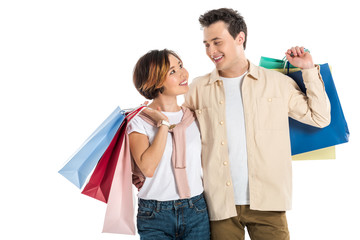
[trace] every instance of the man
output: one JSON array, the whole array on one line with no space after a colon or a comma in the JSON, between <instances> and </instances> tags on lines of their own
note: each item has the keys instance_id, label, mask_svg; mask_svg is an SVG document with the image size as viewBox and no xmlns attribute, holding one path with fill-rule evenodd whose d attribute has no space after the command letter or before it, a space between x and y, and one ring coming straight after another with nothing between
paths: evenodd
<instances>
[{"instance_id":1,"label":"man","mask_svg":"<svg viewBox=\"0 0 360 240\"><path fill-rule=\"evenodd\" d=\"M203 30L206 53L217 68L212 72L193 80L185 97L185 105L195 111L200 126L202 141L203 181L211 224L211 239L231 240L244 239L246 227L251 239L272 240L290 239L285 212L291 208L292 182L291 155L288 120L288 116L304 123L319 127L326 127L330 122L330 104L319 71L319 66L314 65L310 53L304 51L303 47L295 47L288 50L285 55L291 64L302 69L303 78L307 89L306 97L293 80L283 74L253 65L246 59L244 51L246 47L247 29L243 17L231 9L222 8L207 12L199 18Z\"/></svg>"}]
</instances>

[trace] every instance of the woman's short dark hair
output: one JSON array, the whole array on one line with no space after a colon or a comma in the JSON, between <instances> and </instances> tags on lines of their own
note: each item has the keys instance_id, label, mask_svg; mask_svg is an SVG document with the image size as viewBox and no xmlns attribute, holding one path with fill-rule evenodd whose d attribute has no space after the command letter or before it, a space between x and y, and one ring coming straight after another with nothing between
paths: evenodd
<instances>
[{"instance_id":1,"label":"woman's short dark hair","mask_svg":"<svg viewBox=\"0 0 360 240\"><path fill-rule=\"evenodd\" d=\"M228 31L233 38L235 39L240 32L244 32L245 36L245 40L243 45L245 50L246 46L247 34L247 27L245 22L242 16L235 10L228 8L219 8L221 9L217 9L211 10L207 12L199 17L199 21L202 27L209 27L210 25L219 21L222 21L226 23L228 27Z\"/></svg>"},{"instance_id":2,"label":"woman's short dark hair","mask_svg":"<svg viewBox=\"0 0 360 240\"><path fill-rule=\"evenodd\" d=\"M174 52L165 48L164 50L152 50L147 53L140 58L136 64L134 69L133 76L133 81L136 88L142 96L150 100L155 98L164 91L163 85L170 67L169 55L172 55L181 61L180 57Z\"/></svg>"}]
</instances>

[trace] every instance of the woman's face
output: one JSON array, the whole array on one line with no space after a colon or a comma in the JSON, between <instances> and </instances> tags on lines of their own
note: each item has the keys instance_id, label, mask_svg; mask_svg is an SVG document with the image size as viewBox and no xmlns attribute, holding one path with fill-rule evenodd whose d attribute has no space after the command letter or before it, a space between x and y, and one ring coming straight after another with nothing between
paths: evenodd
<instances>
[{"instance_id":1,"label":"woman's face","mask_svg":"<svg viewBox=\"0 0 360 240\"><path fill-rule=\"evenodd\" d=\"M188 86L188 74L187 70L183 67L183 63L177 58L174 56L170 54L169 56L170 66L166 79L164 83L164 91L161 95L175 96L179 95L184 94L188 91L189 87Z\"/></svg>"}]
</instances>

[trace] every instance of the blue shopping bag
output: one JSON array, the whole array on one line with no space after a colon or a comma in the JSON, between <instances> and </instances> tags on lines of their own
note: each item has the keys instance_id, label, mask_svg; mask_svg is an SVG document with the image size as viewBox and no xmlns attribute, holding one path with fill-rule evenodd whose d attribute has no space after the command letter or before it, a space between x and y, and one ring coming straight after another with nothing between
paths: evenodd
<instances>
[{"instance_id":1,"label":"blue shopping bag","mask_svg":"<svg viewBox=\"0 0 360 240\"><path fill-rule=\"evenodd\" d=\"M332 76L331 71L328 64L320 64L320 71L331 106L331 124L324 128L318 128L308 125L302 123L290 118L289 119L291 146L292 155L303 153L348 142L349 140L349 130L338 96ZM302 77L302 71L297 71L286 74L293 79L298 85L302 91L306 94L306 89Z\"/></svg>"},{"instance_id":2,"label":"blue shopping bag","mask_svg":"<svg viewBox=\"0 0 360 240\"><path fill-rule=\"evenodd\" d=\"M94 168L114 137L125 117L124 111L117 107L111 114L93 133L74 154L61 170L60 168L59 173L62 175L79 188L81 188L89 175Z\"/></svg>"}]
</instances>

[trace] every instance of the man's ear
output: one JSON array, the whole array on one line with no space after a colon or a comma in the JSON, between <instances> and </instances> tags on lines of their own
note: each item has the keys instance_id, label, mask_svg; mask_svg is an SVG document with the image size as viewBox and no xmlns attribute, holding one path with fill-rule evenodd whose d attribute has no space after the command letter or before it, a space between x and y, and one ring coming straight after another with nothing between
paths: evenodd
<instances>
[{"instance_id":1,"label":"man's ear","mask_svg":"<svg viewBox=\"0 0 360 240\"><path fill-rule=\"evenodd\" d=\"M235 39L238 44L243 46L243 45L245 41L245 33L241 31L237 36L236 39Z\"/></svg>"}]
</instances>

